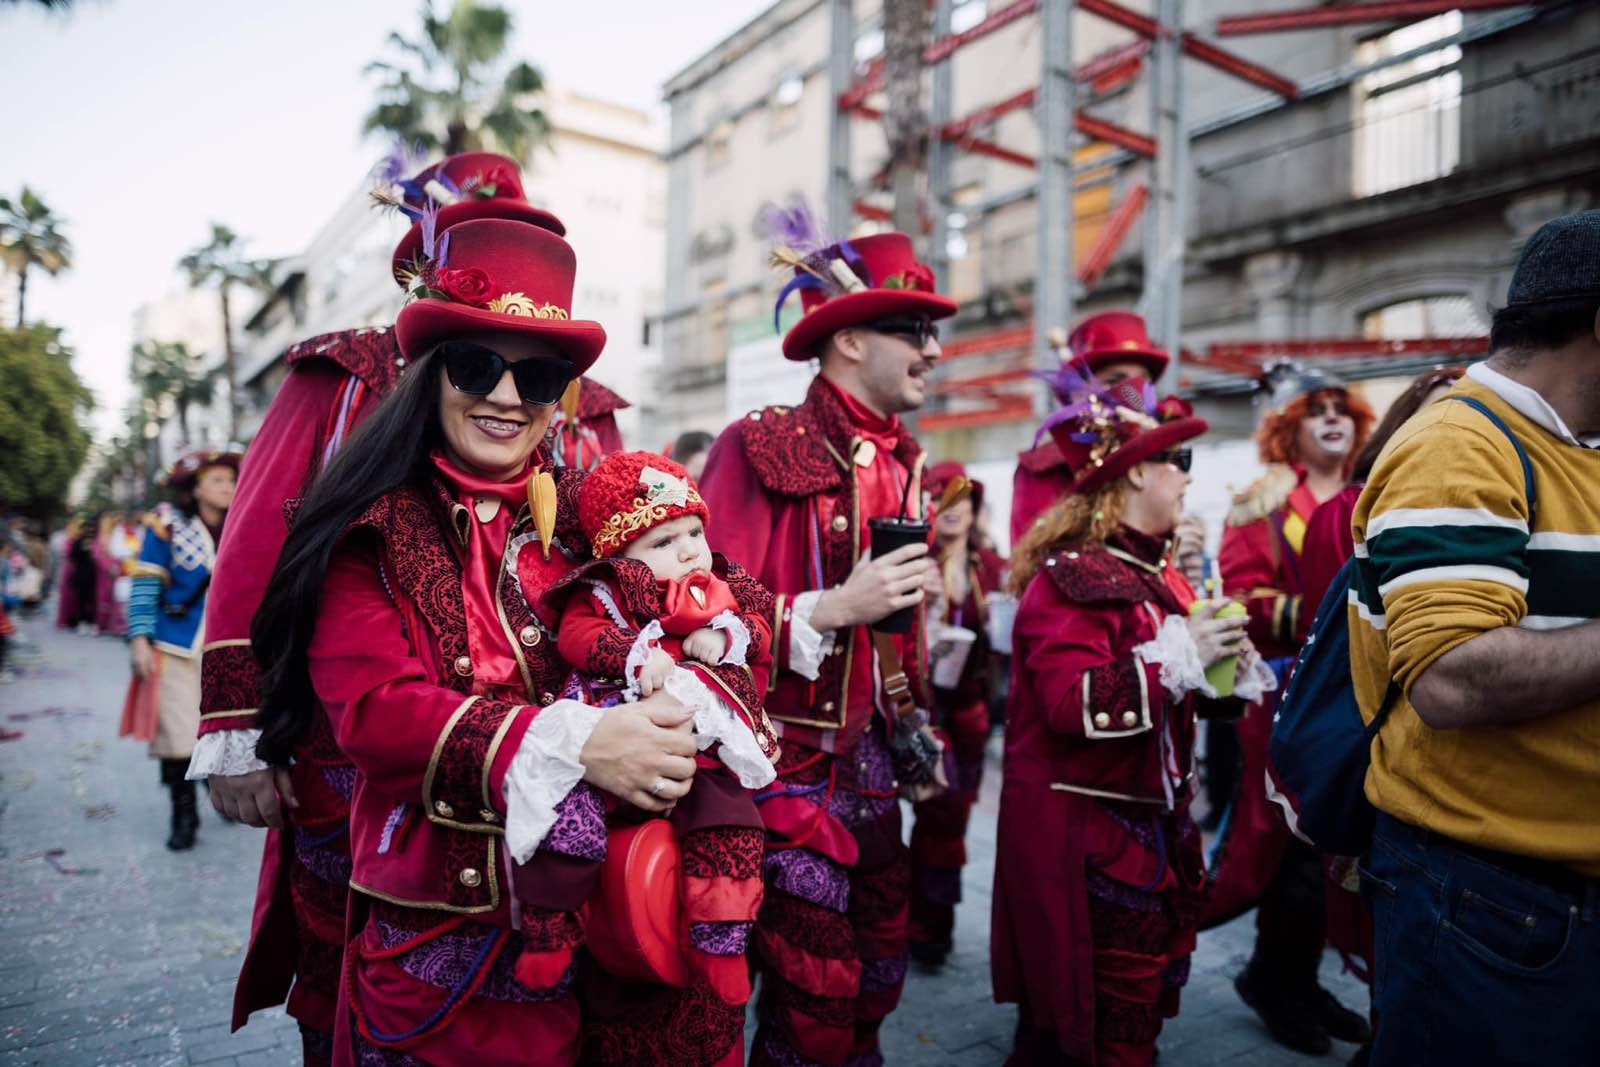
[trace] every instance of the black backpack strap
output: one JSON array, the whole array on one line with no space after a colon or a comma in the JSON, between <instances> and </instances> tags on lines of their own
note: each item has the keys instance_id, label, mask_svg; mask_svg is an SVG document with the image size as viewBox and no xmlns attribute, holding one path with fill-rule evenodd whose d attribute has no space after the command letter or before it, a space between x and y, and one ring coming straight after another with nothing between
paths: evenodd
<instances>
[{"instance_id":1,"label":"black backpack strap","mask_svg":"<svg viewBox=\"0 0 1600 1067\"><path fill-rule=\"evenodd\" d=\"M1462 402L1472 407L1490 420L1511 443L1517 455L1523 470L1530 517L1530 533L1532 524L1531 520L1537 511L1537 491L1532 462L1525 448L1517 435L1501 417L1481 401L1474 397L1451 395L1443 399Z\"/></svg>"}]
</instances>

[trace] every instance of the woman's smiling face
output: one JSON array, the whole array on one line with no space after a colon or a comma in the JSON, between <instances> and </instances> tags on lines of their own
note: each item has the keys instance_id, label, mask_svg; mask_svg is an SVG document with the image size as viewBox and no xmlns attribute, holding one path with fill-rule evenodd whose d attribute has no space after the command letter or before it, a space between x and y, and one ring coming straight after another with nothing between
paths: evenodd
<instances>
[{"instance_id":1,"label":"woman's smiling face","mask_svg":"<svg viewBox=\"0 0 1600 1067\"><path fill-rule=\"evenodd\" d=\"M507 480L521 473L551 424L555 405L536 405L523 402L509 367L487 395L476 396L454 388L443 366L439 366L439 417L446 457L465 472L497 480ZM483 342L501 355L509 364L532 358L555 358L560 354L543 342L497 335Z\"/></svg>"}]
</instances>

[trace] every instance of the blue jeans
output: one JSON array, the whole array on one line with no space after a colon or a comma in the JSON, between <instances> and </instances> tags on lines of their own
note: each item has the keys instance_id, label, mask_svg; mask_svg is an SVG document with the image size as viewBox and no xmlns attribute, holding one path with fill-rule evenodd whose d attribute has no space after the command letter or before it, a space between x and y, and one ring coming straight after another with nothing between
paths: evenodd
<instances>
[{"instance_id":1,"label":"blue jeans","mask_svg":"<svg viewBox=\"0 0 1600 1067\"><path fill-rule=\"evenodd\" d=\"M1376 953L1373 998L1377 1028L1370 1062L1374 1067L1485 1064L1592 1064L1600 1061L1600 884L1556 866L1477 850L1379 813L1372 848L1361 867L1364 891L1374 916Z\"/></svg>"}]
</instances>

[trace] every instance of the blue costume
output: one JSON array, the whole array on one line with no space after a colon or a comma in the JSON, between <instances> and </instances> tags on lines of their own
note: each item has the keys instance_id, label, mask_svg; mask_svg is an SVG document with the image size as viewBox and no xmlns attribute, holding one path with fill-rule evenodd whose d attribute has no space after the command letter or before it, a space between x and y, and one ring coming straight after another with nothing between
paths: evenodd
<instances>
[{"instance_id":1,"label":"blue costume","mask_svg":"<svg viewBox=\"0 0 1600 1067\"><path fill-rule=\"evenodd\" d=\"M128 637L147 636L160 651L187 659L199 658L205 602L217 551L212 536L200 518L175 514L169 521L146 528L137 561L130 570L133 579L128 609Z\"/></svg>"}]
</instances>

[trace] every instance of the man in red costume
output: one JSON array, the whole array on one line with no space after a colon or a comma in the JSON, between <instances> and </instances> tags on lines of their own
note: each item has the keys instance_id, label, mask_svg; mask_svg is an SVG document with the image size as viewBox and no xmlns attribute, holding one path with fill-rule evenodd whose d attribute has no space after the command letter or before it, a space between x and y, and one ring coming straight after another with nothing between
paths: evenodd
<instances>
[{"instance_id":1,"label":"man in red costume","mask_svg":"<svg viewBox=\"0 0 1600 1067\"><path fill-rule=\"evenodd\" d=\"M924 539L869 560L869 519L919 513L923 452L896 416L925 402L928 374L940 354L934 321L955 314L956 304L935 292L932 271L916 261L908 236L889 233L834 244L822 237L778 249L796 273L784 295L799 287L806 313L784 338L783 353L792 360L820 359L821 369L802 405L754 411L725 430L710 453L701 490L713 511L741 516L713 533L714 545L777 594L773 627L775 671L766 706L782 741L778 782L757 798L768 833L767 891L758 922L755 951L763 972L753 1064L878 1063L878 1026L898 1002L906 971L909 869L898 801L903 789L918 799L936 794L944 782L926 724L921 601L937 577ZM914 609L910 632L895 635L868 629L902 609Z\"/></svg>"},{"instance_id":2,"label":"man in red costume","mask_svg":"<svg viewBox=\"0 0 1600 1067\"><path fill-rule=\"evenodd\" d=\"M209 775L212 803L220 813L257 826L269 826L254 912L252 938L236 992L233 1025L242 1027L251 1012L284 1002L301 1025L307 1063L324 1062L330 1055L350 867L348 836L349 800L356 775L320 716L292 772L271 772L255 755L261 680L250 647L250 627L288 532L283 510L395 385L407 364L390 328L365 328L322 335L291 346L284 358L291 371L270 407L240 477L229 538L210 588L202 663L200 740L192 767ZM470 153L448 158L376 194L415 220L392 257L396 280L404 285L421 246L425 220L439 231L472 218L508 218L564 234L559 218L526 202L515 162L498 154ZM600 442L621 447L611 412L626 403L604 388L588 382L577 407Z\"/></svg>"},{"instance_id":3,"label":"man in red costume","mask_svg":"<svg viewBox=\"0 0 1600 1067\"><path fill-rule=\"evenodd\" d=\"M1252 961L1234 984L1280 1044L1314 1056L1330 1051L1330 1037L1359 1043L1371 1037L1364 1019L1341 1005L1316 979L1326 935L1323 865L1319 852L1291 836L1266 799L1264 784L1275 696L1270 695L1238 721L1236 745L1228 745L1213 723L1208 736L1208 772L1228 780L1233 793L1212 858L1212 896L1203 922L1217 924L1259 904L1257 940ZM1250 638L1282 680L1308 630L1316 605L1303 606L1300 558L1308 523L1317 506L1341 491L1375 421L1369 405L1335 378L1287 367L1268 374L1275 406L1256 434L1262 460L1270 466L1260 480L1236 498L1226 523L1218 562L1226 594L1247 606ZM1222 764L1237 759L1237 777Z\"/></svg>"}]
</instances>

